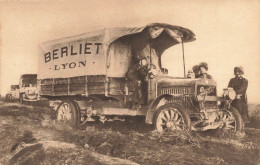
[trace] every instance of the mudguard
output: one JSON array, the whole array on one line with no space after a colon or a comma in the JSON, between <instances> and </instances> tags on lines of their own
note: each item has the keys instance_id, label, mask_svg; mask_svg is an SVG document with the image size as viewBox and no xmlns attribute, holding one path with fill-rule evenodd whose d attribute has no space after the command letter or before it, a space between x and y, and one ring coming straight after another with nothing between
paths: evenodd
<instances>
[{"instance_id":1,"label":"mudguard","mask_svg":"<svg viewBox=\"0 0 260 165\"><path fill-rule=\"evenodd\" d=\"M159 107L165 104L169 101L172 100L173 96L174 98L174 95L166 94L162 95L161 95L154 100L152 102L150 105L146 115L146 120L145 120L147 124L153 124L153 120L156 110L157 112L158 107Z\"/></svg>"}]
</instances>

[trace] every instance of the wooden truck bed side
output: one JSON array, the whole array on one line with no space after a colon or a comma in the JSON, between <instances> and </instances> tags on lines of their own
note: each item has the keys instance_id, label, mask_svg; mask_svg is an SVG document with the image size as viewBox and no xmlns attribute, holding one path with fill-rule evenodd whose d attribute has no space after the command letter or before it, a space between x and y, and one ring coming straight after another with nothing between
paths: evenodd
<instances>
[{"instance_id":1,"label":"wooden truck bed side","mask_svg":"<svg viewBox=\"0 0 260 165\"><path fill-rule=\"evenodd\" d=\"M94 76L84 76L68 78L46 79L41 80L41 95L52 96L59 96L80 95L84 95L86 96L94 94L107 95L105 96L112 95L121 95L124 93L124 89L125 83L124 78L106 78L105 75L98 75Z\"/></svg>"}]
</instances>

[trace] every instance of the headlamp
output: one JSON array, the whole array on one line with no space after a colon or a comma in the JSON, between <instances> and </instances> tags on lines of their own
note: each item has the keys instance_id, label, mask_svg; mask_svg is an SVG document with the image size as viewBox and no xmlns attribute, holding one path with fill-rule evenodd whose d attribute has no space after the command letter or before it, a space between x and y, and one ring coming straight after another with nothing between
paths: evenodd
<instances>
[{"instance_id":1,"label":"headlamp","mask_svg":"<svg viewBox=\"0 0 260 165\"><path fill-rule=\"evenodd\" d=\"M223 91L223 97L226 99L230 100L234 100L236 97L236 93L233 88L224 88Z\"/></svg>"}]
</instances>

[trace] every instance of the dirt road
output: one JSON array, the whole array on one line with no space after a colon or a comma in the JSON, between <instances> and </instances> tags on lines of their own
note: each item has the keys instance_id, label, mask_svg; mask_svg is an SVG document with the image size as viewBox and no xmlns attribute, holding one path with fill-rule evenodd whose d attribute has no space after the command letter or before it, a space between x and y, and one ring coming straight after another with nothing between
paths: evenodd
<instances>
[{"instance_id":1,"label":"dirt road","mask_svg":"<svg viewBox=\"0 0 260 165\"><path fill-rule=\"evenodd\" d=\"M117 121L104 123L88 123L78 130L73 130L60 125L55 124L53 117L53 111L43 106L22 105L18 103L8 103L1 101L0 106L0 164L22 164L26 165L31 164L126 164L189 164L193 165L198 164L219 164L223 165L228 164L244 165L245 164L259 164L260 134L260 129L253 124L246 128L245 136L234 134L227 134L216 131L212 131L201 133L189 133L185 132L167 133L163 135L157 134L150 125L146 125L142 120L133 122L127 122Z\"/></svg>"}]
</instances>

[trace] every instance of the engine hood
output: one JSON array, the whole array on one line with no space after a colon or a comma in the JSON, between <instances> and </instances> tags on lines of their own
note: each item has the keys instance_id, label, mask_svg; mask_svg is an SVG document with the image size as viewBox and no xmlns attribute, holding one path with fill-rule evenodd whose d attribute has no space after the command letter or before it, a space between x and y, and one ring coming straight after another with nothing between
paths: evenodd
<instances>
[{"instance_id":1,"label":"engine hood","mask_svg":"<svg viewBox=\"0 0 260 165\"><path fill-rule=\"evenodd\" d=\"M189 105L190 98L200 101L205 101L206 98L208 102L209 101L213 101L214 103L213 102L214 106L217 100L218 102L216 84L215 80L203 78L195 79L182 78L170 77L157 77L153 80L156 82L155 85L155 98L161 97L161 96L165 95L169 95L173 96L170 101L174 102L178 102L180 97L185 103L186 101L188 107Z\"/></svg>"},{"instance_id":2,"label":"engine hood","mask_svg":"<svg viewBox=\"0 0 260 165\"><path fill-rule=\"evenodd\" d=\"M216 83L214 80L210 79L200 79L202 78L196 79L179 78L171 77L160 77L162 78L157 77L156 86L157 90L156 90L159 95L165 93L169 93L188 94L192 94L192 93L196 95L197 87L205 86L206 87L214 87L216 90Z\"/></svg>"},{"instance_id":3,"label":"engine hood","mask_svg":"<svg viewBox=\"0 0 260 165\"><path fill-rule=\"evenodd\" d=\"M170 77L157 77L157 85L159 85L161 87L179 86L187 86L191 87L197 85L201 85L216 86L216 82L212 79L206 79L202 78L201 80L201 78L193 79L182 78Z\"/></svg>"},{"instance_id":4,"label":"engine hood","mask_svg":"<svg viewBox=\"0 0 260 165\"><path fill-rule=\"evenodd\" d=\"M166 78L162 78L157 81L157 85L163 88L165 87L184 86L188 86L190 87L195 85L196 81L199 81L196 79L187 79L181 78L183 79L179 78L168 77Z\"/></svg>"}]
</instances>

